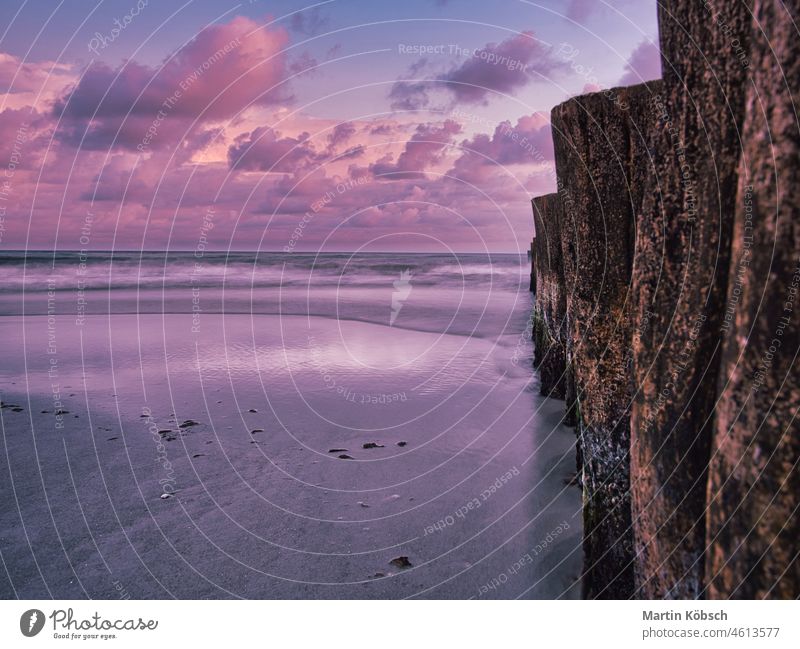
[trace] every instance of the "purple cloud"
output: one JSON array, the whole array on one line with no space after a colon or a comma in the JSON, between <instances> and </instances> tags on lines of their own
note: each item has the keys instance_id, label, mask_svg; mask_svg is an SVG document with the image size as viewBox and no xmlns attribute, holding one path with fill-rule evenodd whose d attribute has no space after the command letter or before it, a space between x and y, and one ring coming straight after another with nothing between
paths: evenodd
<instances>
[{"instance_id":1,"label":"purple cloud","mask_svg":"<svg viewBox=\"0 0 800 649\"><path fill-rule=\"evenodd\" d=\"M537 39L531 31L525 31L498 43L489 43L483 48L472 51L466 50L466 60L461 64L439 78L454 95L455 100L466 103L486 103L487 96L493 92L512 94L540 75L547 76L563 67L563 63L550 57L550 48Z\"/></svg>"},{"instance_id":2,"label":"purple cloud","mask_svg":"<svg viewBox=\"0 0 800 649\"><path fill-rule=\"evenodd\" d=\"M548 118L539 112L518 119L515 126L509 120L499 123L491 136L487 134L479 134L461 144L464 152L456 161L449 174L471 182L485 182L498 165L527 164L533 165L552 162L554 158L551 130Z\"/></svg>"},{"instance_id":3,"label":"purple cloud","mask_svg":"<svg viewBox=\"0 0 800 649\"><path fill-rule=\"evenodd\" d=\"M398 81L393 84L389 94L390 104L391 108L395 110L406 110L410 111L419 110L428 106L430 102L427 92L428 88L428 84L423 81L418 82Z\"/></svg>"},{"instance_id":4,"label":"purple cloud","mask_svg":"<svg viewBox=\"0 0 800 649\"><path fill-rule=\"evenodd\" d=\"M461 126L453 120L448 120L440 124L420 124L406 144L396 163L392 163L388 155L369 166L370 172L377 176L384 176L383 180L397 180L424 177L424 171L431 166L441 161L444 149L453 142L454 136L461 132Z\"/></svg>"},{"instance_id":5,"label":"purple cloud","mask_svg":"<svg viewBox=\"0 0 800 649\"><path fill-rule=\"evenodd\" d=\"M250 133L239 135L228 151L228 161L231 169L291 173L300 168L321 162L325 156L317 153L311 144L307 131L295 137L282 137L280 133L269 127L259 127Z\"/></svg>"},{"instance_id":6,"label":"purple cloud","mask_svg":"<svg viewBox=\"0 0 800 649\"><path fill-rule=\"evenodd\" d=\"M661 78L661 60L659 47L651 41L645 40L638 45L631 54L625 67L625 72L619 82L619 86L632 85L655 79Z\"/></svg>"},{"instance_id":7,"label":"purple cloud","mask_svg":"<svg viewBox=\"0 0 800 649\"><path fill-rule=\"evenodd\" d=\"M429 64L425 58L411 66L405 78L394 83L389 94L392 108L402 110L419 110L430 105L429 91L441 86L451 94L454 103L486 104L491 93L512 94L532 81L538 80L540 75L546 77L565 67L565 62L552 57L551 48L537 39L530 30L510 37L499 43L488 43L483 48L454 50L451 46L450 53L463 58L462 62L444 73L414 80Z\"/></svg>"},{"instance_id":8,"label":"purple cloud","mask_svg":"<svg viewBox=\"0 0 800 649\"><path fill-rule=\"evenodd\" d=\"M312 7L314 8L301 11L292 15L290 22L290 26L293 31L299 33L309 36L314 36L322 32L328 25L330 20L328 16L323 15L319 7Z\"/></svg>"},{"instance_id":9,"label":"purple cloud","mask_svg":"<svg viewBox=\"0 0 800 649\"><path fill-rule=\"evenodd\" d=\"M351 122L343 122L335 126L328 138L329 147L333 148L350 140L350 139L356 132L356 128Z\"/></svg>"},{"instance_id":10,"label":"purple cloud","mask_svg":"<svg viewBox=\"0 0 800 649\"><path fill-rule=\"evenodd\" d=\"M284 50L289 37L284 30L269 31L248 18L236 17L231 22L206 28L161 67L154 68L131 61L116 69L103 64L93 66L84 74L79 83L55 103L53 113L62 118L61 139L75 144L82 140L85 148L102 148L114 145L132 149L144 140L149 128L155 124L159 135L148 139L148 148L173 147L181 128L195 120L212 120L231 117L250 105L272 105L289 99L284 82L289 74Z\"/></svg>"}]
</instances>

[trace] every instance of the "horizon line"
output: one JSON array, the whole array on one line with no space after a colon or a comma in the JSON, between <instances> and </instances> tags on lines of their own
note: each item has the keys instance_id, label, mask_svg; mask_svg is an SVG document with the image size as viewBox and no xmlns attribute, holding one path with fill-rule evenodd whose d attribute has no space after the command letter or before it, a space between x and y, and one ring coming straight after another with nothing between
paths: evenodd
<instances>
[{"instance_id":1,"label":"horizon line","mask_svg":"<svg viewBox=\"0 0 800 649\"><path fill-rule=\"evenodd\" d=\"M290 255L297 254L385 254L389 253L402 254L437 254L446 255L455 253L460 254L526 254L528 250L516 251L502 251L498 250L482 251L463 251L459 250L438 252L430 251L387 250L365 251L342 250L338 251L309 251L295 250L288 252L281 250L274 250L260 249L256 250L238 249L217 249L212 250L204 250L202 254L197 256L199 260L207 253L270 253ZM166 249L133 249L121 248L95 249L87 251L80 248L62 248L54 249L42 248L18 249L13 248L5 250L0 250L0 253L21 253L42 252L46 253L69 252L77 252L98 253L111 252L146 253L177 252L194 253L197 249L180 249L176 248Z\"/></svg>"}]
</instances>

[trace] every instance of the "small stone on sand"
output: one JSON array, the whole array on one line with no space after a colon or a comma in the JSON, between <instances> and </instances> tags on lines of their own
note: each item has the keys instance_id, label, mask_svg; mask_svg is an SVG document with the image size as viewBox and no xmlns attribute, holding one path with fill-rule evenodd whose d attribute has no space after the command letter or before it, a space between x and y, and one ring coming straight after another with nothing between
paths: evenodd
<instances>
[{"instance_id":1,"label":"small stone on sand","mask_svg":"<svg viewBox=\"0 0 800 649\"><path fill-rule=\"evenodd\" d=\"M412 567L412 564L407 556L401 556L393 559L389 562L392 565L402 569Z\"/></svg>"}]
</instances>

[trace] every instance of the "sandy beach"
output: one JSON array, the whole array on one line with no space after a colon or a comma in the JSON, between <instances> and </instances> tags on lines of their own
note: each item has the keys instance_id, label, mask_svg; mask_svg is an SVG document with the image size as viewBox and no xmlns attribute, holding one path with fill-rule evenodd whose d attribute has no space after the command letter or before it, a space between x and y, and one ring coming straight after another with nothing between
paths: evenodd
<instances>
[{"instance_id":1,"label":"sandy beach","mask_svg":"<svg viewBox=\"0 0 800 649\"><path fill-rule=\"evenodd\" d=\"M561 403L543 401L531 371L523 304L504 315L511 324L492 338L493 320L483 321L477 335L420 331L410 308L402 327L326 317L199 313L7 316L0 319L0 333L8 351L0 377L4 450L10 460L0 468L2 491L2 552L11 579L0 582L2 597L183 598L545 598L578 596L581 534L579 488L568 485L575 471L573 431L560 425Z\"/></svg>"}]
</instances>

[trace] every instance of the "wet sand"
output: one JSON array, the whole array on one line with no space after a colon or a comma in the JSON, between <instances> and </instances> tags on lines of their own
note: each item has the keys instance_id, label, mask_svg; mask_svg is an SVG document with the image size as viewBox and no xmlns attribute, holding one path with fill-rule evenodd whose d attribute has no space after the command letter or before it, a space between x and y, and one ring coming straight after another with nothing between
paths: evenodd
<instances>
[{"instance_id":1,"label":"wet sand","mask_svg":"<svg viewBox=\"0 0 800 649\"><path fill-rule=\"evenodd\" d=\"M0 375L4 463L0 467L0 543L5 569L0 574L0 597L130 598L569 598L578 596L581 555L580 491L568 484L575 471L573 431L559 425L563 404L542 399L530 365L530 341L513 334L494 339L442 334L322 317L190 314L88 315L79 326L71 316L0 317L5 360Z\"/></svg>"}]
</instances>

